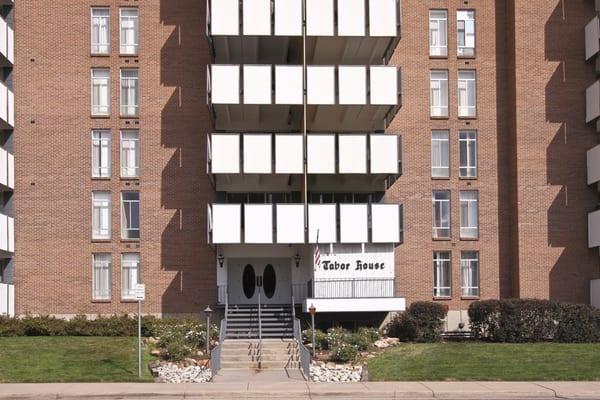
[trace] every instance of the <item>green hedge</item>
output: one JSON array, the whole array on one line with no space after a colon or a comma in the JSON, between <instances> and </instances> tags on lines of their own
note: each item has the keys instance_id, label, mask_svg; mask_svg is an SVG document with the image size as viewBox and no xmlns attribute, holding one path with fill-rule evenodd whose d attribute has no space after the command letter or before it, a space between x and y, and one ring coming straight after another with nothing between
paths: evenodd
<instances>
[{"instance_id":1,"label":"green hedge","mask_svg":"<svg viewBox=\"0 0 600 400\"><path fill-rule=\"evenodd\" d=\"M479 301L472 303L469 308L469 315L472 333L475 338L495 342L520 343L529 342L552 341L567 343L587 343L600 341L600 310L587 305L554 302L546 300L526 299L504 299Z\"/></svg>"},{"instance_id":2,"label":"green hedge","mask_svg":"<svg viewBox=\"0 0 600 400\"><path fill-rule=\"evenodd\" d=\"M447 309L442 304L424 301L412 303L405 312L398 315L389 323L386 329L389 336L398 338L403 341L424 342L435 342L440 341L443 330L444 319L447 313Z\"/></svg>"}]
</instances>

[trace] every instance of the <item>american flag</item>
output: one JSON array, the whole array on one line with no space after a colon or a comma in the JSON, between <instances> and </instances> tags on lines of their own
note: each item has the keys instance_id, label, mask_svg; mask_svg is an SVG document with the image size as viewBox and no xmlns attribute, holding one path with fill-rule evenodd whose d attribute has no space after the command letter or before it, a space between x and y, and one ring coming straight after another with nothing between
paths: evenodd
<instances>
[{"instance_id":1,"label":"american flag","mask_svg":"<svg viewBox=\"0 0 600 400\"><path fill-rule=\"evenodd\" d=\"M318 242L319 232L317 232L317 238L314 253L314 263L315 269L320 268L321 261L320 258L320 251Z\"/></svg>"}]
</instances>

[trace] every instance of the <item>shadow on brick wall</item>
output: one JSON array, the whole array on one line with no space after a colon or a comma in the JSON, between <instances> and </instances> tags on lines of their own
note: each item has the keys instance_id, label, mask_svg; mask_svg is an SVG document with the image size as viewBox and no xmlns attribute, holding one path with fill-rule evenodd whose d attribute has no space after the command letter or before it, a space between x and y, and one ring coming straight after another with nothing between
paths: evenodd
<instances>
[{"instance_id":1,"label":"shadow on brick wall","mask_svg":"<svg viewBox=\"0 0 600 400\"><path fill-rule=\"evenodd\" d=\"M161 267L166 271L176 271L174 277L162 296L162 314L183 313L201 313L207 304L214 304L216 297L216 274L213 251L207 243L206 232L206 205L215 195L206 175L206 138L206 134L211 128L205 98L206 65L210 62L205 33L205 2L194 0L160 0L160 16L162 24L173 27L173 32L162 47L160 62L160 79L163 86L173 89L173 93L161 113L161 143L163 147L173 150L173 155L162 172L161 193L161 206L173 215L161 235Z\"/></svg>"}]
</instances>

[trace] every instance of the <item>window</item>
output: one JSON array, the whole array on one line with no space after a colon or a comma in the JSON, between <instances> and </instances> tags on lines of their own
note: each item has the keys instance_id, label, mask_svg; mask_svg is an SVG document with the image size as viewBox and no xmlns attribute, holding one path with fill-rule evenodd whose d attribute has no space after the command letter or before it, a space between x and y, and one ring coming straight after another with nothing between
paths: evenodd
<instances>
[{"instance_id":1,"label":"window","mask_svg":"<svg viewBox=\"0 0 600 400\"><path fill-rule=\"evenodd\" d=\"M430 78L431 113L431 117L448 117L448 71L439 70L431 71Z\"/></svg>"},{"instance_id":2,"label":"window","mask_svg":"<svg viewBox=\"0 0 600 400\"><path fill-rule=\"evenodd\" d=\"M459 117L476 117L476 80L475 71L459 71L458 76L458 109Z\"/></svg>"},{"instance_id":3,"label":"window","mask_svg":"<svg viewBox=\"0 0 600 400\"><path fill-rule=\"evenodd\" d=\"M134 55L138 54L139 28L138 8L120 8L120 53L126 55Z\"/></svg>"},{"instance_id":4,"label":"window","mask_svg":"<svg viewBox=\"0 0 600 400\"><path fill-rule=\"evenodd\" d=\"M429 14L430 34L430 56L436 56L445 57L448 55L447 40L447 10L430 10Z\"/></svg>"},{"instance_id":5,"label":"window","mask_svg":"<svg viewBox=\"0 0 600 400\"><path fill-rule=\"evenodd\" d=\"M478 239L478 191L460 191L460 237L464 239Z\"/></svg>"},{"instance_id":6,"label":"window","mask_svg":"<svg viewBox=\"0 0 600 400\"><path fill-rule=\"evenodd\" d=\"M103 55L110 53L110 25L109 8L91 8L91 53Z\"/></svg>"},{"instance_id":7,"label":"window","mask_svg":"<svg viewBox=\"0 0 600 400\"><path fill-rule=\"evenodd\" d=\"M122 231L121 235L122 239L140 239L140 227L139 220L140 208L139 210L140 201L139 192L122 192L121 217L121 225Z\"/></svg>"},{"instance_id":8,"label":"window","mask_svg":"<svg viewBox=\"0 0 600 400\"><path fill-rule=\"evenodd\" d=\"M451 297L451 256L450 252L434 252L433 257L434 283L434 297Z\"/></svg>"},{"instance_id":9,"label":"window","mask_svg":"<svg viewBox=\"0 0 600 400\"><path fill-rule=\"evenodd\" d=\"M92 69L92 115L99 116L105 116L109 115L110 109L110 105L109 101L110 97L110 69Z\"/></svg>"},{"instance_id":10,"label":"window","mask_svg":"<svg viewBox=\"0 0 600 400\"><path fill-rule=\"evenodd\" d=\"M462 178L476 178L478 173L477 168L477 135L475 131L461 131L459 134L459 155L460 161L459 176Z\"/></svg>"},{"instance_id":11,"label":"window","mask_svg":"<svg viewBox=\"0 0 600 400\"><path fill-rule=\"evenodd\" d=\"M442 238L449 238L451 230L450 229L450 191L433 191L433 238L437 239Z\"/></svg>"},{"instance_id":12,"label":"window","mask_svg":"<svg viewBox=\"0 0 600 400\"><path fill-rule=\"evenodd\" d=\"M93 219L92 223L93 227L92 238L101 240L110 239L111 235L111 196L110 192L92 192L93 202Z\"/></svg>"},{"instance_id":13,"label":"window","mask_svg":"<svg viewBox=\"0 0 600 400\"><path fill-rule=\"evenodd\" d=\"M93 300L109 300L111 297L111 254L93 254L93 272L92 276L93 294Z\"/></svg>"},{"instance_id":14,"label":"window","mask_svg":"<svg viewBox=\"0 0 600 400\"><path fill-rule=\"evenodd\" d=\"M459 10L457 13L457 34L458 56L461 57L473 57L475 54L475 11L469 10Z\"/></svg>"},{"instance_id":15,"label":"window","mask_svg":"<svg viewBox=\"0 0 600 400\"><path fill-rule=\"evenodd\" d=\"M140 257L139 253L124 253L121 260L122 270L121 278L122 280L122 299L135 299L136 295L135 291L137 283L140 283Z\"/></svg>"},{"instance_id":16,"label":"window","mask_svg":"<svg viewBox=\"0 0 600 400\"><path fill-rule=\"evenodd\" d=\"M138 69L121 69L121 116L138 116L139 98L139 94Z\"/></svg>"},{"instance_id":17,"label":"window","mask_svg":"<svg viewBox=\"0 0 600 400\"><path fill-rule=\"evenodd\" d=\"M135 178L139 177L140 156L139 145L139 131L135 131L121 131L121 177L128 178Z\"/></svg>"},{"instance_id":18,"label":"window","mask_svg":"<svg viewBox=\"0 0 600 400\"><path fill-rule=\"evenodd\" d=\"M110 177L110 150L111 146L110 141L110 131L102 130L94 130L92 133L92 177L99 178L105 178Z\"/></svg>"},{"instance_id":19,"label":"window","mask_svg":"<svg viewBox=\"0 0 600 400\"><path fill-rule=\"evenodd\" d=\"M449 164L450 153L449 146L449 131L433 131L431 138L431 153L432 173L432 177L437 178L448 178L450 169Z\"/></svg>"},{"instance_id":20,"label":"window","mask_svg":"<svg viewBox=\"0 0 600 400\"><path fill-rule=\"evenodd\" d=\"M480 293L479 284L479 256L478 252L470 251L465 251L461 253L461 295L464 297L479 297Z\"/></svg>"}]
</instances>

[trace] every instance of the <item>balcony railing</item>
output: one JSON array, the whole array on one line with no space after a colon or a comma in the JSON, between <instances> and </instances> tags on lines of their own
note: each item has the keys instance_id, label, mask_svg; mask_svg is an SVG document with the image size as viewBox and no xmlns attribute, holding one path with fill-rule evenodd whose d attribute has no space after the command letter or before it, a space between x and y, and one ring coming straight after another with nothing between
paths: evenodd
<instances>
[{"instance_id":1,"label":"balcony railing","mask_svg":"<svg viewBox=\"0 0 600 400\"><path fill-rule=\"evenodd\" d=\"M10 217L0 213L0 251L12 253L14 252L14 218Z\"/></svg>"},{"instance_id":2,"label":"balcony railing","mask_svg":"<svg viewBox=\"0 0 600 400\"><path fill-rule=\"evenodd\" d=\"M1 148L0 149L0 185L10 189L14 189L14 157L12 154Z\"/></svg>"},{"instance_id":3,"label":"balcony railing","mask_svg":"<svg viewBox=\"0 0 600 400\"><path fill-rule=\"evenodd\" d=\"M304 141L301 134L229 134L213 133L207 138L208 174L303 174ZM308 134L307 166L309 174L376 174L393 175L400 174L402 161L401 136L386 134Z\"/></svg>"},{"instance_id":4,"label":"balcony railing","mask_svg":"<svg viewBox=\"0 0 600 400\"><path fill-rule=\"evenodd\" d=\"M586 89L586 122L588 123L593 121L600 117L600 81L597 81Z\"/></svg>"},{"instance_id":5,"label":"balcony railing","mask_svg":"<svg viewBox=\"0 0 600 400\"><path fill-rule=\"evenodd\" d=\"M4 83L0 82L0 129L12 129L14 126L14 97L13 93Z\"/></svg>"},{"instance_id":6,"label":"balcony railing","mask_svg":"<svg viewBox=\"0 0 600 400\"><path fill-rule=\"evenodd\" d=\"M14 62L14 32L12 28L8 25L4 19L0 18L0 53L4 59L3 65L10 64L11 66Z\"/></svg>"},{"instance_id":7,"label":"balcony railing","mask_svg":"<svg viewBox=\"0 0 600 400\"><path fill-rule=\"evenodd\" d=\"M14 285L5 284L0 282L0 316L14 317L15 313L14 300L15 295L14 294Z\"/></svg>"},{"instance_id":8,"label":"balcony railing","mask_svg":"<svg viewBox=\"0 0 600 400\"><path fill-rule=\"evenodd\" d=\"M600 52L600 19L597 15L585 26L585 52L586 60L589 60Z\"/></svg>"},{"instance_id":9,"label":"balcony railing","mask_svg":"<svg viewBox=\"0 0 600 400\"><path fill-rule=\"evenodd\" d=\"M330 299L339 298L393 298L394 294L395 282L394 278L360 278L356 279L322 279L314 281L314 298Z\"/></svg>"},{"instance_id":10,"label":"balcony railing","mask_svg":"<svg viewBox=\"0 0 600 400\"><path fill-rule=\"evenodd\" d=\"M214 204L207 207L208 232L209 242L215 244L273 244L306 244L304 221L304 204ZM403 239L403 205L393 204L308 204L308 243L316 243L318 234L320 243L401 243Z\"/></svg>"},{"instance_id":11,"label":"balcony railing","mask_svg":"<svg viewBox=\"0 0 600 400\"><path fill-rule=\"evenodd\" d=\"M399 0L306 0L306 27L308 36L389 37L400 36L400 24L401 8ZM207 36L301 36L303 17L302 0L233 0L207 0Z\"/></svg>"}]
</instances>

